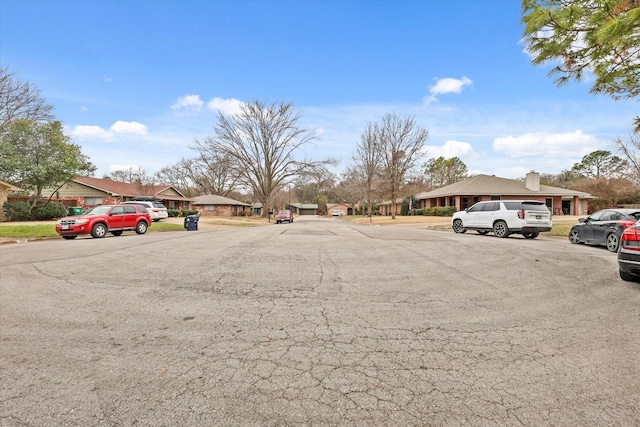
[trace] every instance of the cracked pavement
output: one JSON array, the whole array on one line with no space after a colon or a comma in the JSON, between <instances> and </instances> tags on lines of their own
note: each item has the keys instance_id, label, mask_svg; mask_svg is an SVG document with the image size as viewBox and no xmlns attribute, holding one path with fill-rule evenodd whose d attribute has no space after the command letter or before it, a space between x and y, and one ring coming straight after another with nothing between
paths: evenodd
<instances>
[{"instance_id":1,"label":"cracked pavement","mask_svg":"<svg viewBox=\"0 0 640 427\"><path fill-rule=\"evenodd\" d=\"M96 239L56 240L0 246L0 426L67 426L304 425L539 426L543 425L622 426L640 425L640 285L619 280L615 255L602 248L572 245L566 240L543 236L532 241L515 235L507 239L410 227L355 225L333 219L299 217L293 224L209 231L153 233Z\"/></svg>"}]
</instances>

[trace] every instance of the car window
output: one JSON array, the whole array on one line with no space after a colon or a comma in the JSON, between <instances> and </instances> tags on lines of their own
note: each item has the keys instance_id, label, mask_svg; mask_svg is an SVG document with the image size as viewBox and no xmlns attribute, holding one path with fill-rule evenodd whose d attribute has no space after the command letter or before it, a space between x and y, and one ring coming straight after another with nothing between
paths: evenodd
<instances>
[{"instance_id":1,"label":"car window","mask_svg":"<svg viewBox=\"0 0 640 427\"><path fill-rule=\"evenodd\" d=\"M603 211L598 211L587 217L587 221L599 221L600 219L606 211L602 210Z\"/></svg>"},{"instance_id":2,"label":"car window","mask_svg":"<svg viewBox=\"0 0 640 427\"><path fill-rule=\"evenodd\" d=\"M111 215L116 215L123 214L124 212L124 207L121 206L117 206L116 208L115 206L111 212Z\"/></svg>"},{"instance_id":3,"label":"car window","mask_svg":"<svg viewBox=\"0 0 640 427\"><path fill-rule=\"evenodd\" d=\"M153 205L153 207L158 208L164 209L166 208L163 203L158 202L154 202Z\"/></svg>"},{"instance_id":4,"label":"car window","mask_svg":"<svg viewBox=\"0 0 640 427\"><path fill-rule=\"evenodd\" d=\"M509 210L518 210L522 209L522 205L521 202L503 202L506 209Z\"/></svg>"},{"instance_id":5,"label":"car window","mask_svg":"<svg viewBox=\"0 0 640 427\"><path fill-rule=\"evenodd\" d=\"M629 215L637 221L640 220L640 211L636 212L633 212Z\"/></svg>"},{"instance_id":6,"label":"car window","mask_svg":"<svg viewBox=\"0 0 640 427\"><path fill-rule=\"evenodd\" d=\"M468 209L468 212L479 212L484 210L484 203L476 203Z\"/></svg>"},{"instance_id":7,"label":"car window","mask_svg":"<svg viewBox=\"0 0 640 427\"><path fill-rule=\"evenodd\" d=\"M86 215L103 215L107 213L111 207L112 206L106 205L101 205L93 208L92 208L83 214Z\"/></svg>"},{"instance_id":8,"label":"car window","mask_svg":"<svg viewBox=\"0 0 640 427\"><path fill-rule=\"evenodd\" d=\"M524 209L528 211L541 211L545 212L549 210L545 203L539 202L541 203L532 203L524 202L522 203L523 209Z\"/></svg>"},{"instance_id":9,"label":"car window","mask_svg":"<svg viewBox=\"0 0 640 427\"><path fill-rule=\"evenodd\" d=\"M136 209L132 206L124 206L124 213L129 214L133 214L137 213Z\"/></svg>"},{"instance_id":10,"label":"car window","mask_svg":"<svg viewBox=\"0 0 640 427\"><path fill-rule=\"evenodd\" d=\"M498 211L500 207L499 204L499 202L487 202L489 203L485 203L484 211Z\"/></svg>"}]
</instances>

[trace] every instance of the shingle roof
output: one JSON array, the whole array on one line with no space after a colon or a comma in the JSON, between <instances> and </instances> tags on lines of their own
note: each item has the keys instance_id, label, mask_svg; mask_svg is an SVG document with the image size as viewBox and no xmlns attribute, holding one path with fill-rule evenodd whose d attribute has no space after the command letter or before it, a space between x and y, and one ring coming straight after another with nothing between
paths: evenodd
<instances>
[{"instance_id":1,"label":"shingle roof","mask_svg":"<svg viewBox=\"0 0 640 427\"><path fill-rule=\"evenodd\" d=\"M175 200L181 199L182 198L168 195L161 195L162 192L170 188L180 194L180 192L172 186L161 185L145 186L140 186L137 184L121 182L106 178L84 177L76 177L73 181L93 188L115 196L129 196L133 197L138 196L159 196L159 198L167 198Z\"/></svg>"},{"instance_id":2,"label":"shingle roof","mask_svg":"<svg viewBox=\"0 0 640 427\"><path fill-rule=\"evenodd\" d=\"M226 197L215 195L202 195L194 198L192 204L195 205L215 205L248 206L252 206L246 203L231 199Z\"/></svg>"},{"instance_id":3,"label":"shingle roof","mask_svg":"<svg viewBox=\"0 0 640 427\"><path fill-rule=\"evenodd\" d=\"M493 195L546 196L576 196L582 198L596 198L588 193L560 188L546 185L540 185L540 190L536 191L527 189L524 181L509 179L486 175L479 175L427 192L423 192L416 195L416 200L459 195Z\"/></svg>"}]
</instances>

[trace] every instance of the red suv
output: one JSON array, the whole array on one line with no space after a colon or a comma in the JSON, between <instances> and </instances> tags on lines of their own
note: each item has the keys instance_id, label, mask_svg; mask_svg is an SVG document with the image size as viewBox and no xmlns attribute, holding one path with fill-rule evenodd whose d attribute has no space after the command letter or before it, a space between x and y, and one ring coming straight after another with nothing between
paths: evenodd
<instances>
[{"instance_id":1,"label":"red suv","mask_svg":"<svg viewBox=\"0 0 640 427\"><path fill-rule=\"evenodd\" d=\"M61 235L64 239L75 239L78 235L85 234L90 234L95 238L102 238L109 232L115 236L119 236L126 230L135 230L137 234L144 234L151 223L150 215L143 205L101 205L93 208L78 216L71 216L65 217L57 221L56 228L56 232Z\"/></svg>"}]
</instances>

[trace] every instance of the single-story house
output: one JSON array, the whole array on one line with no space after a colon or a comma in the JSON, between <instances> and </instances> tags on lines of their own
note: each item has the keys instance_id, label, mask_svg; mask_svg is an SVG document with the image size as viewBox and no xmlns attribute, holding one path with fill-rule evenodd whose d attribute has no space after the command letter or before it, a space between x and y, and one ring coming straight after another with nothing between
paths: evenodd
<instances>
[{"instance_id":1,"label":"single-story house","mask_svg":"<svg viewBox=\"0 0 640 427\"><path fill-rule=\"evenodd\" d=\"M246 214L250 214L252 205L225 197L216 195L201 195L203 196L198 196L193 199L192 206L199 211L200 215L209 216L239 216L241 212L246 212Z\"/></svg>"},{"instance_id":2,"label":"single-story house","mask_svg":"<svg viewBox=\"0 0 640 427\"><path fill-rule=\"evenodd\" d=\"M350 204L344 203L335 204L331 203L327 203L327 215L332 216L334 212L338 215L353 215L353 208Z\"/></svg>"},{"instance_id":3,"label":"single-story house","mask_svg":"<svg viewBox=\"0 0 640 427\"><path fill-rule=\"evenodd\" d=\"M418 208L424 208L454 206L457 211L465 209L480 201L519 199L545 201L553 215L587 215L589 208L589 200L596 198L588 193L540 184L540 174L532 170L526 176L525 180L515 180L486 175L479 175L430 191L416 194Z\"/></svg>"},{"instance_id":4,"label":"single-story house","mask_svg":"<svg viewBox=\"0 0 640 427\"><path fill-rule=\"evenodd\" d=\"M81 206L86 208L98 205L118 203L129 200L138 196L153 196L159 199L168 209L185 210L190 208L191 199L186 197L173 186L159 185L141 185L116 181L108 178L77 177L56 190L52 189L43 191L43 196L48 198L53 193L52 200L59 202L67 206Z\"/></svg>"},{"instance_id":5,"label":"single-story house","mask_svg":"<svg viewBox=\"0 0 640 427\"><path fill-rule=\"evenodd\" d=\"M18 192L22 191L20 188L6 182L0 181L0 221L7 221L4 211L3 207L4 203L8 201L9 192Z\"/></svg>"},{"instance_id":6,"label":"single-story house","mask_svg":"<svg viewBox=\"0 0 640 427\"><path fill-rule=\"evenodd\" d=\"M379 211L380 215L388 216L392 214L393 206L392 207L392 202L391 200L387 200L382 202L379 204ZM400 216L403 199L402 197L396 199L396 210L395 214Z\"/></svg>"},{"instance_id":7,"label":"single-story house","mask_svg":"<svg viewBox=\"0 0 640 427\"><path fill-rule=\"evenodd\" d=\"M318 208L318 204L293 203L289 203L286 208L290 210L295 214L302 215L317 215Z\"/></svg>"}]
</instances>

